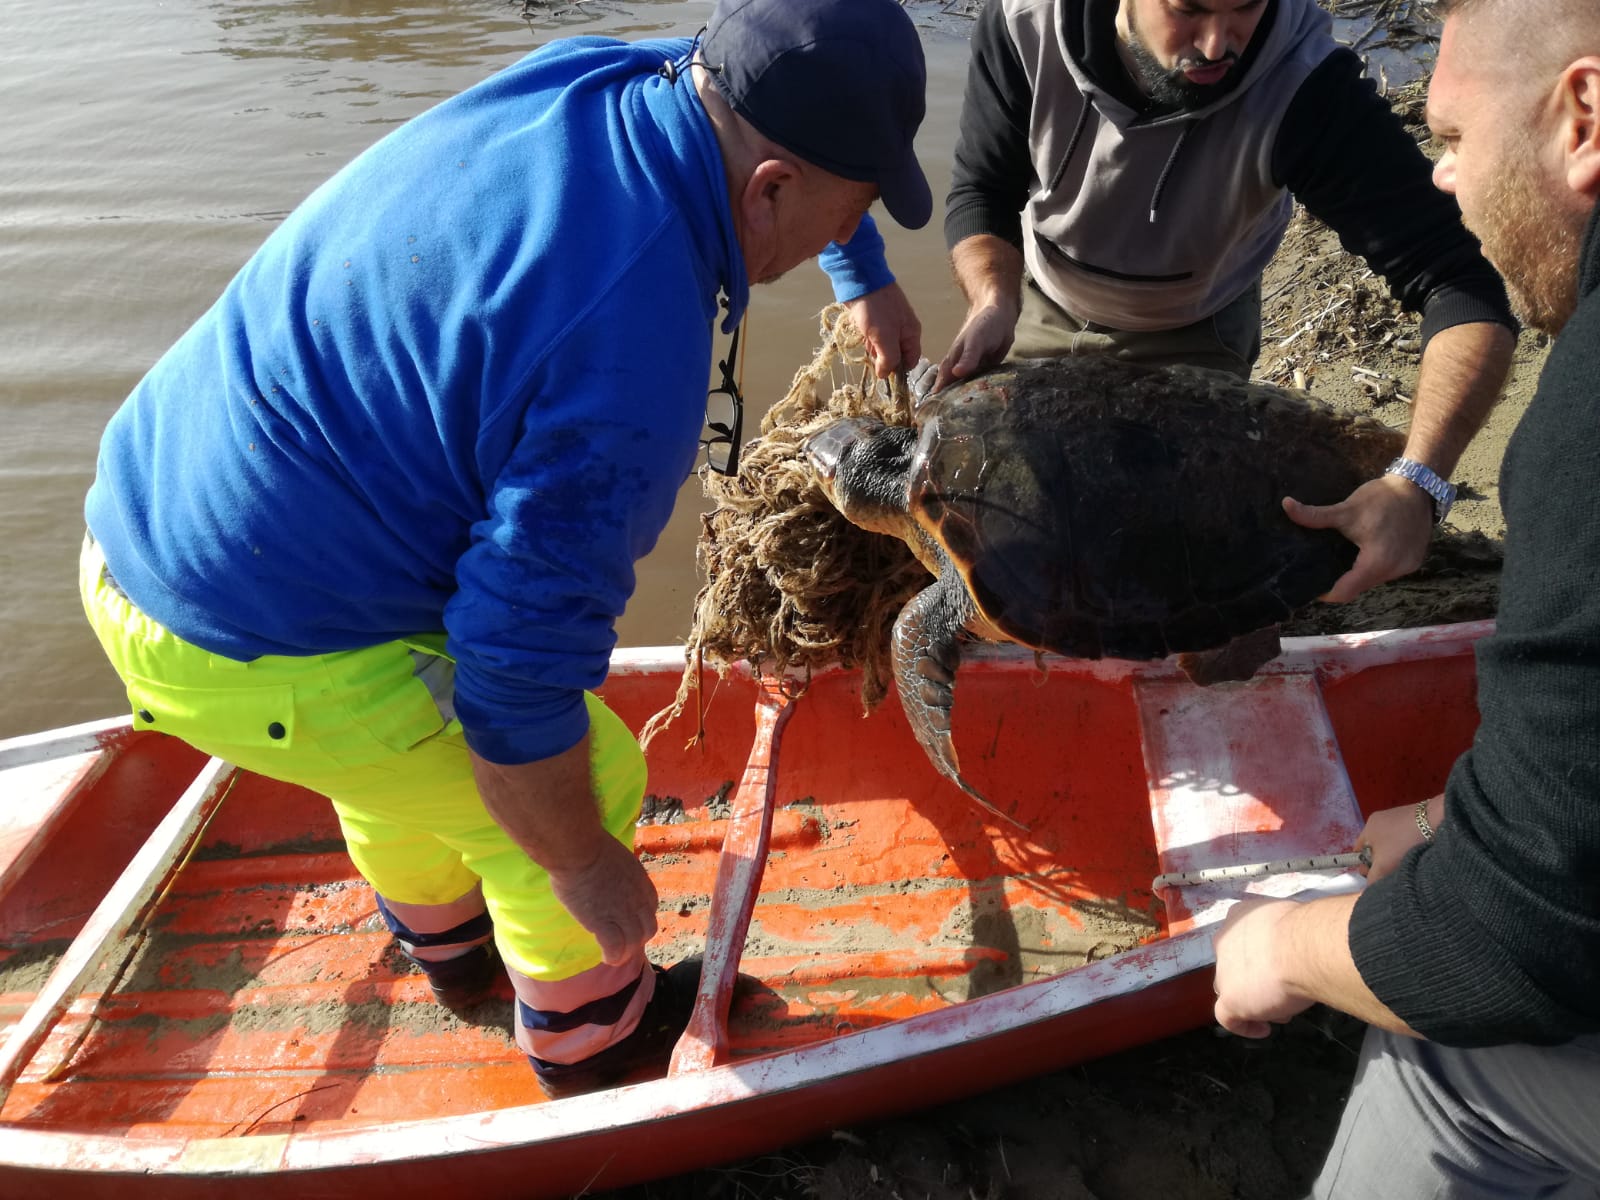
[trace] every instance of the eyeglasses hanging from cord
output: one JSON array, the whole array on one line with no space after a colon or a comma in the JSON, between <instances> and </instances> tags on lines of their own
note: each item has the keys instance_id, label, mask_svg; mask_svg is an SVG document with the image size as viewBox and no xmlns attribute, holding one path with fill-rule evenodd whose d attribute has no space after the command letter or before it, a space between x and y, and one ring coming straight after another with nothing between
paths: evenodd
<instances>
[{"instance_id":1,"label":"eyeglasses hanging from cord","mask_svg":"<svg viewBox=\"0 0 1600 1200\"><path fill-rule=\"evenodd\" d=\"M744 403L740 387L743 371L743 360L739 356L740 335L744 324L748 319L748 311L733 332L728 355L718 363L721 376L720 386L710 389L707 399L705 421L706 434L700 439L707 467L717 473L730 476L737 474L741 441ZM724 297L722 304L725 309L728 303ZM733 374L737 366L738 378Z\"/></svg>"}]
</instances>

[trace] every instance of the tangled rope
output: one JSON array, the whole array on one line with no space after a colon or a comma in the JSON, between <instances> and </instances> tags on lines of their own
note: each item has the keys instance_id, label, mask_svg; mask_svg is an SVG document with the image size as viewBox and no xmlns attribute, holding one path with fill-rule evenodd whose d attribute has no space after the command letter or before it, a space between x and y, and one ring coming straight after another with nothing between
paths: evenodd
<instances>
[{"instance_id":1,"label":"tangled rope","mask_svg":"<svg viewBox=\"0 0 1600 1200\"><path fill-rule=\"evenodd\" d=\"M820 314L821 344L812 362L797 372L787 394L764 416L759 437L742 450L736 477L704 473L704 486L717 507L704 516L696 555L706 580L696 597L686 651L686 669L673 704L652 717L640 735L644 745L681 714L701 684L702 666L708 663L720 674L742 660L783 681L790 690L803 690L814 668L830 664L861 668L862 705L869 711L885 696L890 673L888 644L892 622L908 599L928 584L929 576L902 541L853 526L832 506L819 486L802 449L805 439L840 417L870 416L889 424L911 424L911 400L901 380L885 386L875 380L865 342L841 305L832 305Z\"/></svg>"}]
</instances>

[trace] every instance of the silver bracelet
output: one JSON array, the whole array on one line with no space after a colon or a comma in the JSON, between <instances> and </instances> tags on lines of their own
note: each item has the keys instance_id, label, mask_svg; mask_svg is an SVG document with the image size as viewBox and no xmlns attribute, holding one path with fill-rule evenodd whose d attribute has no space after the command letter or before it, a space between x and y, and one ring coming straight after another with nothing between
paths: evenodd
<instances>
[{"instance_id":1,"label":"silver bracelet","mask_svg":"<svg viewBox=\"0 0 1600 1200\"><path fill-rule=\"evenodd\" d=\"M1411 459L1401 457L1393 460L1385 470L1385 475L1393 475L1406 479L1428 495L1433 504L1436 524L1443 524L1457 496L1457 487L1440 476L1426 465Z\"/></svg>"},{"instance_id":2,"label":"silver bracelet","mask_svg":"<svg viewBox=\"0 0 1600 1200\"><path fill-rule=\"evenodd\" d=\"M1415 818L1416 824L1425 842L1434 840L1435 832L1428 819L1427 814L1428 800L1418 801L1415 811Z\"/></svg>"}]
</instances>

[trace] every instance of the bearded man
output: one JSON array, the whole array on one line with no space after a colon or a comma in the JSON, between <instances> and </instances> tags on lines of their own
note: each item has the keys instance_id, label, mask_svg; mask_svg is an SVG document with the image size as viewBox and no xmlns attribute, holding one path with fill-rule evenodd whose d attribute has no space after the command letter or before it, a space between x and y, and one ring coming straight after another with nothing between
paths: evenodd
<instances>
[{"instance_id":1,"label":"bearded man","mask_svg":"<svg viewBox=\"0 0 1600 1200\"><path fill-rule=\"evenodd\" d=\"M1404 307L1422 313L1422 350L1413 419L1403 457L1340 504L1313 508L1285 500L1290 517L1307 526L1338 529L1361 548L1358 559L1325 598L1339 602L1421 565L1434 523L1443 521L1455 494L1448 477L1504 386L1515 330L1500 281L1462 225L1456 205L1430 187L1428 162L1364 74L1361 59L1333 41L1330 18L1311 0L990 0L977 24L944 225L956 278L968 301L967 319L940 365L936 388L1011 358L1087 353L1225 369L1248 377L1261 347L1261 274L1280 243L1297 198L1381 274Z\"/></svg>"},{"instance_id":2,"label":"bearded man","mask_svg":"<svg viewBox=\"0 0 1600 1200\"><path fill-rule=\"evenodd\" d=\"M1428 122L1444 147L1434 182L1458 199L1467 224L1506 279L1521 317L1558 338L1503 463L1501 488L1508 533L1497 630L1478 648L1479 731L1451 774L1445 795L1372 816L1358 843L1374 851L1368 886L1359 897L1241 903L1217 935L1216 1019L1233 1032L1258 1037L1315 1002L1330 1004L1370 1023L1352 1094L1315 1194L1320 1197L1594 1197L1600 1194L1600 588L1600 510L1593 487L1600 470L1600 238L1600 11L1591 0L1444 0L1442 41L1429 95Z\"/></svg>"}]
</instances>

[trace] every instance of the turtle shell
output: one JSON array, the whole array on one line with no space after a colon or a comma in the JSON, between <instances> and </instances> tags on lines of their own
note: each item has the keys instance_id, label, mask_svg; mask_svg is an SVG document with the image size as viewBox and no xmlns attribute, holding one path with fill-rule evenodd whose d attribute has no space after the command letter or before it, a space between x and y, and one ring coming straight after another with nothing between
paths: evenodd
<instances>
[{"instance_id":1,"label":"turtle shell","mask_svg":"<svg viewBox=\"0 0 1600 1200\"><path fill-rule=\"evenodd\" d=\"M1292 523L1280 507L1285 495L1313 504L1335 503L1382 470L1402 449L1404 437L1373 419L1345 414L1306 395L1217 372L1086 356L1017 362L941 391L922 405L908 496L911 517L948 552L983 617L1003 635L1024 645L1073 657L1145 659L1215 648L1244 633L1274 624L1327 590L1354 561L1357 548L1336 530L1310 530Z\"/></svg>"}]
</instances>

